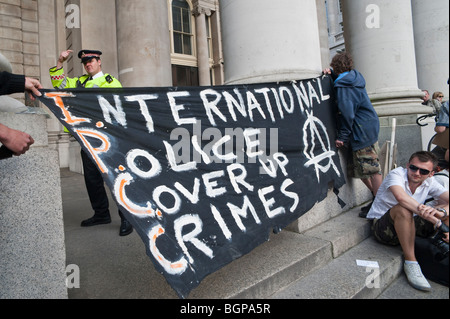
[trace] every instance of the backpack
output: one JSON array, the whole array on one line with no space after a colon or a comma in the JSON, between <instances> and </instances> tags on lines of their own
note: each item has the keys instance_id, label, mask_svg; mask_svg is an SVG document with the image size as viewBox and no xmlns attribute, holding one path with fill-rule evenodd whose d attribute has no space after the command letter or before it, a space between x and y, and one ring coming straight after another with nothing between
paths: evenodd
<instances>
[{"instance_id":1,"label":"backpack","mask_svg":"<svg viewBox=\"0 0 450 319\"><path fill-rule=\"evenodd\" d=\"M449 286L449 267L448 244L435 237L427 238L416 237L415 242L415 252L416 258L420 265L422 272L426 278L442 285Z\"/></svg>"}]
</instances>

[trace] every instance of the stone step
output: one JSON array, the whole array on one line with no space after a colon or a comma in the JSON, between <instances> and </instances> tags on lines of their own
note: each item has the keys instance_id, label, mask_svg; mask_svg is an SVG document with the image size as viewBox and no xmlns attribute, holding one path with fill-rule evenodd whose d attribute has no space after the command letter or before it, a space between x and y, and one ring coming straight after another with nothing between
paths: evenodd
<instances>
[{"instance_id":1,"label":"stone step","mask_svg":"<svg viewBox=\"0 0 450 319\"><path fill-rule=\"evenodd\" d=\"M218 299L237 298L241 299L256 298L266 298L276 291L288 285L294 280L301 277L331 261L331 246L329 242L293 232L284 231L276 235L271 235L269 241L261 245L248 254L232 262L204 279L199 286L190 293L188 298L209 298Z\"/></svg>"},{"instance_id":2,"label":"stone step","mask_svg":"<svg viewBox=\"0 0 450 319\"><path fill-rule=\"evenodd\" d=\"M372 299L377 297L401 274L403 261L400 247L390 247L378 244L370 234L370 222L358 216L360 208L356 207L350 211L340 215L305 232L305 235L331 242L333 259L329 263L304 277L298 279L290 285L273 294L270 298L277 299L336 299L365 298ZM357 265L357 260L375 262L379 265L379 269Z\"/></svg>"},{"instance_id":3,"label":"stone step","mask_svg":"<svg viewBox=\"0 0 450 319\"><path fill-rule=\"evenodd\" d=\"M365 240L338 257L334 259L325 266L294 282L289 286L272 295L271 298L278 299L346 299L357 298L372 299L376 298L401 274L403 261L400 247L390 247L381 245L374 240L372 236ZM365 267L357 265L357 260L377 262L380 268Z\"/></svg>"},{"instance_id":4,"label":"stone step","mask_svg":"<svg viewBox=\"0 0 450 319\"><path fill-rule=\"evenodd\" d=\"M377 299L435 299L449 299L449 287L440 284L429 280L431 287L431 292L425 292L412 288L407 280L406 276L403 272L392 284L377 297Z\"/></svg>"},{"instance_id":5,"label":"stone step","mask_svg":"<svg viewBox=\"0 0 450 319\"><path fill-rule=\"evenodd\" d=\"M371 223L367 220L359 217L360 207L356 207L347 212L341 214L304 232L305 236L317 238L330 242L332 246L332 254L333 258L336 258L345 252L370 236L370 227Z\"/></svg>"},{"instance_id":6,"label":"stone step","mask_svg":"<svg viewBox=\"0 0 450 319\"><path fill-rule=\"evenodd\" d=\"M324 266L311 272L307 275L294 281L289 285L269 297L273 299L407 299L449 299L449 287L430 281L432 291L427 293L415 289L410 286L403 271L403 256L400 246L394 247L379 244L370 234L370 222L357 217L360 208L356 208L348 212L305 232L304 235L332 242L333 259ZM379 265L378 269L357 265L357 260L375 262Z\"/></svg>"},{"instance_id":7,"label":"stone step","mask_svg":"<svg viewBox=\"0 0 450 319\"><path fill-rule=\"evenodd\" d=\"M319 225L302 234L286 231L270 236L270 240L258 247L250 253L236 260L204 279L200 285L190 293L189 298L267 298L299 279L306 276L315 270L326 267L338 256L364 240L369 236L369 223L364 219L357 217L360 208L356 208Z\"/></svg>"}]
</instances>

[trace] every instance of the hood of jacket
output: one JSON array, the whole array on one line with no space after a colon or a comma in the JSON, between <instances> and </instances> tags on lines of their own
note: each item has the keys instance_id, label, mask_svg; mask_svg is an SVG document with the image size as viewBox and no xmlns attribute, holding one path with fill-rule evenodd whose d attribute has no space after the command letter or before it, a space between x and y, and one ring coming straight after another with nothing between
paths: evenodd
<instances>
[{"instance_id":1,"label":"hood of jacket","mask_svg":"<svg viewBox=\"0 0 450 319\"><path fill-rule=\"evenodd\" d=\"M361 73L360 73L356 70L351 70L344 76L336 80L335 85L336 88L341 87L348 87L365 88L366 84L366 82L364 78Z\"/></svg>"}]
</instances>

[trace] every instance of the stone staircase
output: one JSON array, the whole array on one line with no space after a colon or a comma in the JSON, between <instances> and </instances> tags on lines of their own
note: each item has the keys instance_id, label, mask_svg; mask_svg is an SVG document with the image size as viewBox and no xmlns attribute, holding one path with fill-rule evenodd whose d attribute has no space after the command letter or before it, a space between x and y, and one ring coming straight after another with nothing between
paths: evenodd
<instances>
[{"instance_id":1,"label":"stone staircase","mask_svg":"<svg viewBox=\"0 0 450 319\"><path fill-rule=\"evenodd\" d=\"M449 289L431 282L433 289L431 293L424 293L413 288L408 284L402 271L402 254L399 247L388 247L377 243L370 235L370 223L366 220L358 217L359 206L306 229L307 222L303 217L299 220L305 230L299 233L285 230L278 234L271 234L270 240L252 251L208 276L189 294L188 299L225 299L229 298L256 299L338 298L431 299L448 299ZM124 238L117 236L119 221L118 214L112 214L113 223L93 229L79 227L80 220L90 216L90 205L87 196L82 175L61 170L62 179L67 263L79 265L81 275L81 284L79 289L69 289L69 299L90 298L107 299L111 298L178 299L176 294L161 274L155 270L150 260L143 251L144 245L136 232ZM356 260L377 261L379 265L379 273L372 269L356 265ZM316 216L322 214L330 205L319 206ZM116 211L112 199L110 211ZM369 281L378 274L378 280Z\"/></svg>"},{"instance_id":2,"label":"stone staircase","mask_svg":"<svg viewBox=\"0 0 450 319\"><path fill-rule=\"evenodd\" d=\"M274 294L272 298L286 298L341 299L360 298L373 299L378 297L402 272L403 257L400 247L391 247L379 244L370 234L370 222L358 217L359 207L305 232L306 235L328 241L331 245L332 260L321 268L296 281L289 286ZM380 265L378 269L357 265L357 260L376 262Z\"/></svg>"},{"instance_id":3,"label":"stone staircase","mask_svg":"<svg viewBox=\"0 0 450 319\"><path fill-rule=\"evenodd\" d=\"M276 235L271 235L270 240L249 253L204 279L200 285L190 293L189 298L240 298L306 299L311 298L318 299L377 298L402 272L402 255L400 247L387 247L376 242L370 235L370 222L357 216L361 207L356 207L302 233L284 231ZM379 269L357 266L357 260L378 261Z\"/></svg>"}]
</instances>

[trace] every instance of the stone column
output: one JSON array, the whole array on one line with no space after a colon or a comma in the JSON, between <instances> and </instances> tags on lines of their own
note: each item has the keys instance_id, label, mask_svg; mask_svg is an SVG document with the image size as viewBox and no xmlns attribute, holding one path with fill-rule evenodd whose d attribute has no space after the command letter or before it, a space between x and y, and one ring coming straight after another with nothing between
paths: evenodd
<instances>
[{"instance_id":1,"label":"stone column","mask_svg":"<svg viewBox=\"0 0 450 319\"><path fill-rule=\"evenodd\" d=\"M425 89L430 92L430 96L437 91L443 92L445 96L443 100L448 100L449 94L449 86L447 85L449 64L449 22L448 18L449 6L448 1L441 0L429 1L424 1L412 0L412 6L415 44L417 63L418 84L420 89ZM429 141L435 133L434 128L435 127L433 118L428 120L429 125L422 127L422 139L423 149L426 150ZM441 12L445 14L435 14ZM432 112L430 108L429 113Z\"/></svg>"},{"instance_id":2,"label":"stone column","mask_svg":"<svg viewBox=\"0 0 450 319\"><path fill-rule=\"evenodd\" d=\"M354 1L350 0L343 0L343 11L345 42L347 50L352 54L355 62L355 68L363 74L367 82L367 90L372 101L380 116L412 114L420 113L423 109L420 98L423 94L418 87L412 18L410 0L378 0L375 5L373 0Z\"/></svg>"},{"instance_id":3,"label":"stone column","mask_svg":"<svg viewBox=\"0 0 450 319\"><path fill-rule=\"evenodd\" d=\"M270 81L285 81L310 78L318 76L321 72L321 53L317 15L316 0L280 0L276 1L268 0L220 0L225 70L225 83L229 84L248 83L258 83Z\"/></svg>"},{"instance_id":4,"label":"stone column","mask_svg":"<svg viewBox=\"0 0 450 319\"><path fill-rule=\"evenodd\" d=\"M418 84L420 89L426 89L430 91L430 95L437 91L443 92L445 96L444 100L447 100L449 96L449 86L447 85L449 65L449 20L447 14L436 14L436 12L449 12L449 2L445 0L424 1L420 0L413 0L412 5L415 43L417 63Z\"/></svg>"},{"instance_id":5,"label":"stone column","mask_svg":"<svg viewBox=\"0 0 450 319\"><path fill-rule=\"evenodd\" d=\"M326 5L328 22L329 33L329 37L330 57L332 57L338 52L345 48L343 32L342 27L339 25L342 21L342 15L340 9L340 2L337 0L328 0Z\"/></svg>"},{"instance_id":6,"label":"stone column","mask_svg":"<svg viewBox=\"0 0 450 319\"><path fill-rule=\"evenodd\" d=\"M319 76L322 71L321 52L318 17L318 12L315 0L220 0L226 84L243 84L297 80L307 79ZM295 222L288 226L291 231L302 232L342 212L335 195L330 189L328 197ZM351 207L358 205L369 199L369 192L361 181L347 183L340 191L341 198ZM342 162L342 168L347 166Z\"/></svg>"},{"instance_id":7,"label":"stone column","mask_svg":"<svg viewBox=\"0 0 450 319\"><path fill-rule=\"evenodd\" d=\"M210 86L211 82L209 60L209 54L207 34L206 15L210 15L212 13L206 11L208 10L197 6L193 13L195 17L196 25L196 33L197 55L199 78L199 82L200 86Z\"/></svg>"},{"instance_id":8,"label":"stone column","mask_svg":"<svg viewBox=\"0 0 450 319\"><path fill-rule=\"evenodd\" d=\"M66 283L66 259L59 165L57 152L48 148L46 117L42 115L0 113L0 123L5 123L11 128L27 132L34 138L35 143L27 153L21 156L0 161L0 299L64 299L68 297Z\"/></svg>"},{"instance_id":9,"label":"stone column","mask_svg":"<svg viewBox=\"0 0 450 319\"><path fill-rule=\"evenodd\" d=\"M339 23L339 11L338 6L339 4L337 0L331 0L327 1L328 4L327 8L328 16L327 14L328 19L328 23L329 31L330 36L333 36L341 31L338 27Z\"/></svg>"},{"instance_id":10,"label":"stone column","mask_svg":"<svg viewBox=\"0 0 450 319\"><path fill-rule=\"evenodd\" d=\"M41 0L36 4L38 5L39 47L40 69L40 81L44 88L52 88L49 72L49 68L55 66L60 52L66 49L65 41L66 39L65 32L66 28L65 23L65 8L64 3L51 0ZM69 167L69 163L71 159L68 152L69 146L69 135L63 132L63 127L57 119L42 103L41 107L45 109L50 116L47 121L47 125L49 145L50 149L58 150L59 156L59 163L60 167ZM65 42L62 47L60 42Z\"/></svg>"},{"instance_id":11,"label":"stone column","mask_svg":"<svg viewBox=\"0 0 450 319\"><path fill-rule=\"evenodd\" d=\"M319 28L319 35L321 50L321 69L329 67L330 55L330 49L328 33L327 17L326 10L327 10L326 6L325 1L321 0L316 0L317 12Z\"/></svg>"},{"instance_id":12,"label":"stone column","mask_svg":"<svg viewBox=\"0 0 450 319\"><path fill-rule=\"evenodd\" d=\"M120 0L116 0L117 30L118 59L119 69L119 78L124 86L133 87L156 86L171 86L172 84L170 53L170 42L167 1L161 1L135 0L134 1Z\"/></svg>"},{"instance_id":13,"label":"stone column","mask_svg":"<svg viewBox=\"0 0 450 319\"><path fill-rule=\"evenodd\" d=\"M221 24L220 13L216 11L214 11L211 16L211 31L212 35L213 55L213 67L212 65L214 75L215 83L216 85L220 85L224 83L223 53Z\"/></svg>"},{"instance_id":14,"label":"stone column","mask_svg":"<svg viewBox=\"0 0 450 319\"><path fill-rule=\"evenodd\" d=\"M88 0L80 0L80 4L81 46L79 49L85 49L100 50L104 53L101 57L102 63L102 71L110 74L115 77L119 77L118 66L116 14L117 13L114 2L110 0L98 0L94 1ZM74 53L74 61L76 65L82 69L82 73L74 75L79 76L86 73L82 65L80 59L77 57L78 51L77 47ZM72 28L70 31L73 32Z\"/></svg>"}]
</instances>

